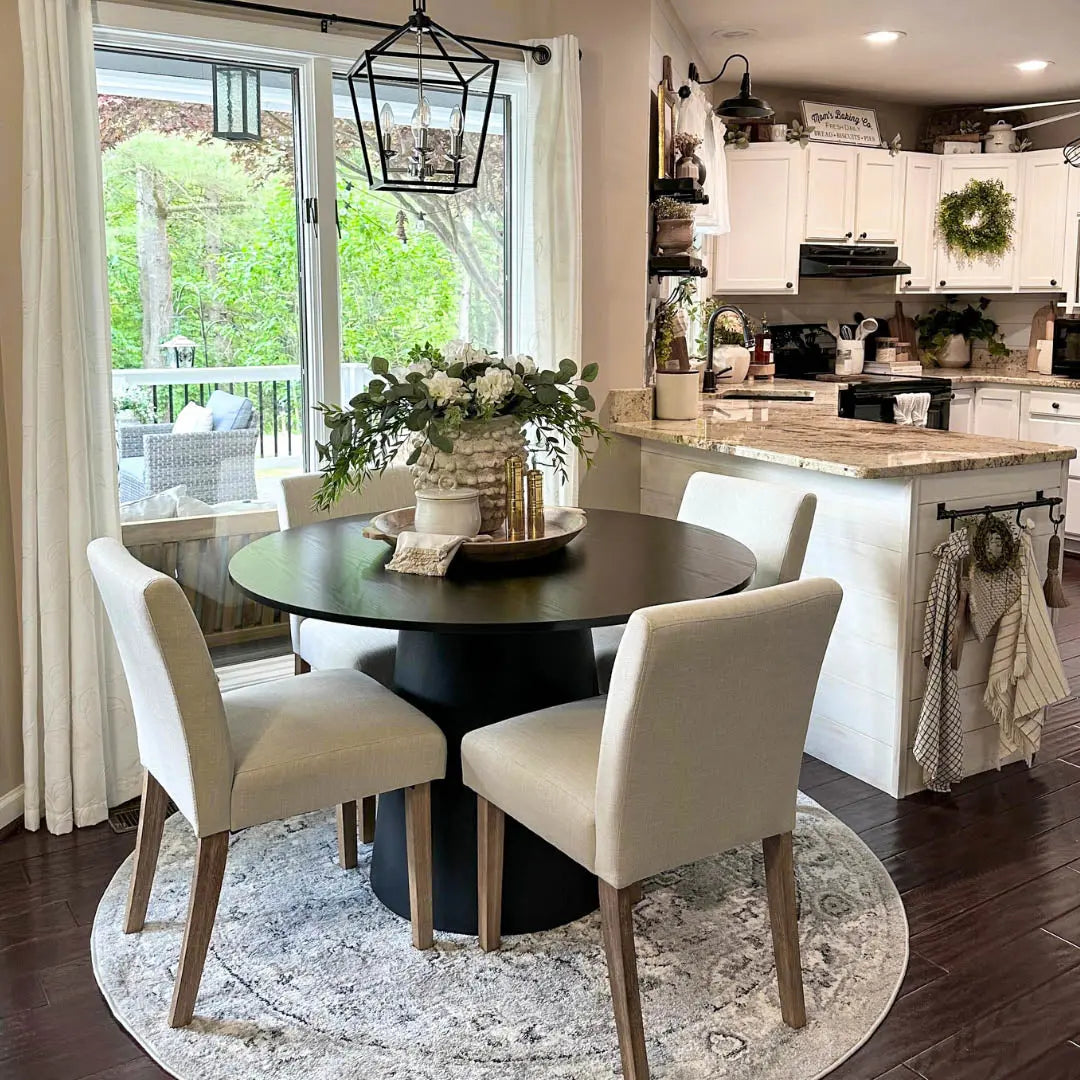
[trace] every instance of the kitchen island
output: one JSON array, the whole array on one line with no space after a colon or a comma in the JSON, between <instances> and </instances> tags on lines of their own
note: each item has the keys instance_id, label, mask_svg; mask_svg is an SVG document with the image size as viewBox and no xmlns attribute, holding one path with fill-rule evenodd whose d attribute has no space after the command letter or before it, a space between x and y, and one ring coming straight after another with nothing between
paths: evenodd
<instances>
[{"instance_id":1,"label":"kitchen island","mask_svg":"<svg viewBox=\"0 0 1080 1080\"><path fill-rule=\"evenodd\" d=\"M974 508L1044 495L1067 497L1068 461L1076 455L1075 448L842 419L836 416L837 385L783 381L761 389L743 386L726 391L753 395L749 400L703 397L701 416L695 421L635 420L627 407L616 407L610 427L621 442L637 441L641 511L655 515L675 517L687 479L697 470L741 476L817 494L818 505L803 576L828 576L840 582L846 592L818 687L806 747L807 752L897 797L923 789L922 769L911 755L926 681L920 653L928 587L936 562L932 551L948 536L949 522L937 519L938 507ZM964 729L964 775L981 772L998 765L997 727L981 703L994 639L966 642L959 671ZM1036 554L1044 568L1051 529L1046 509L1031 510ZM795 403L757 398L757 394L811 393L814 400Z\"/></svg>"}]
</instances>

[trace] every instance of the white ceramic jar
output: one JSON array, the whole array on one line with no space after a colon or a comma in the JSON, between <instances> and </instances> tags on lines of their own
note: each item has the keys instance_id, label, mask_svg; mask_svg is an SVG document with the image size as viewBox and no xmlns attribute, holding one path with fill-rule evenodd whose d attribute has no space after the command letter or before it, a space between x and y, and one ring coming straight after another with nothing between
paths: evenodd
<instances>
[{"instance_id":1,"label":"white ceramic jar","mask_svg":"<svg viewBox=\"0 0 1080 1080\"><path fill-rule=\"evenodd\" d=\"M414 527L416 532L472 537L479 533L482 522L478 491L470 488L441 487L423 489L416 492L416 504Z\"/></svg>"},{"instance_id":2,"label":"white ceramic jar","mask_svg":"<svg viewBox=\"0 0 1080 1080\"><path fill-rule=\"evenodd\" d=\"M697 370L683 372L656 372L655 407L656 418L660 420L693 420L698 417L700 376Z\"/></svg>"}]
</instances>

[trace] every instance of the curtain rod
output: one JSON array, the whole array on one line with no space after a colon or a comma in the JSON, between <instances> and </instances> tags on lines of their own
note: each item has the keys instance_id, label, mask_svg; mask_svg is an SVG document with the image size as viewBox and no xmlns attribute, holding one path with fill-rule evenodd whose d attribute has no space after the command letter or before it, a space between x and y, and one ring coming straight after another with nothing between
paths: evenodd
<instances>
[{"instance_id":1,"label":"curtain rod","mask_svg":"<svg viewBox=\"0 0 1080 1080\"><path fill-rule=\"evenodd\" d=\"M318 21L322 32L327 33L336 24L356 26L389 31L399 30L401 25L380 21L287 7L248 0L185 0L190 2L277 15L285 17ZM531 54L537 64L544 65L551 60L551 51L545 44L530 46L518 43L458 34L464 41L478 45L483 45Z\"/></svg>"}]
</instances>

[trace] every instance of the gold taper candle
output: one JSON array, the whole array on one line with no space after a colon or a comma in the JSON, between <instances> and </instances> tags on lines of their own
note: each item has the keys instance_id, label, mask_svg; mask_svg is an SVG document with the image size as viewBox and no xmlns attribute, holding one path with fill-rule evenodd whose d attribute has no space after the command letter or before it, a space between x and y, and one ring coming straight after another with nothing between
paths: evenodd
<instances>
[{"instance_id":1,"label":"gold taper candle","mask_svg":"<svg viewBox=\"0 0 1080 1080\"><path fill-rule=\"evenodd\" d=\"M526 474L528 499L527 520L527 536L531 539L544 537L545 529L543 483L543 473L537 469L531 469Z\"/></svg>"},{"instance_id":2,"label":"gold taper candle","mask_svg":"<svg viewBox=\"0 0 1080 1080\"><path fill-rule=\"evenodd\" d=\"M524 464L519 457L510 457L506 462L507 513L506 530L508 540L522 540L526 538L526 526Z\"/></svg>"}]
</instances>

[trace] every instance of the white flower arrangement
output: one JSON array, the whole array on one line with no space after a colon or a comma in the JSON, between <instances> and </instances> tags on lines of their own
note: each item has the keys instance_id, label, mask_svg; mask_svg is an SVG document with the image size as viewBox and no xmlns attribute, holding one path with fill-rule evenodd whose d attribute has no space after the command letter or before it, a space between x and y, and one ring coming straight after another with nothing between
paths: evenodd
<instances>
[{"instance_id":1,"label":"white flower arrangement","mask_svg":"<svg viewBox=\"0 0 1080 1080\"><path fill-rule=\"evenodd\" d=\"M516 416L529 434L538 461L549 463L564 477L567 443L591 462L594 437L608 437L592 416L596 406L588 386L597 376L598 364L589 364L579 373L575 362L564 358L555 369L540 370L531 356L519 355L503 358L465 341L453 341L440 350L428 344L414 347L406 358L395 363L377 356L370 363L375 378L345 406L319 404L330 434L327 442L317 444L324 481L316 496L316 506L329 509L346 489L358 490L368 476L386 469L409 439L414 439L409 464L414 464L427 445L449 454L464 423L493 420L504 416Z\"/></svg>"}]
</instances>

